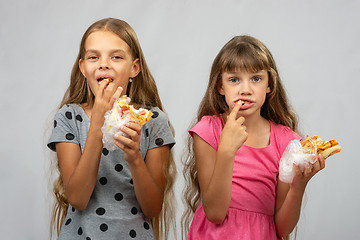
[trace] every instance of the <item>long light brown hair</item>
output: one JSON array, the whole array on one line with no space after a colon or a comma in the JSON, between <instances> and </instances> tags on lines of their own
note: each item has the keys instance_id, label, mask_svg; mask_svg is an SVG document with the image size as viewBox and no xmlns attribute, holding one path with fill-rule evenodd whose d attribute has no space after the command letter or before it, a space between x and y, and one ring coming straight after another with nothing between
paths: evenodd
<instances>
[{"instance_id":1,"label":"long light brown hair","mask_svg":"<svg viewBox=\"0 0 360 240\"><path fill-rule=\"evenodd\" d=\"M221 83L222 73L230 71L242 71L254 73L263 70L268 71L269 81L269 85L271 92L267 94L265 102L261 108L261 116L268 120L288 127L297 133L297 122L296 115L289 105L285 91L282 85L276 65L272 55L266 46L260 41L253 37L244 35L232 38L229 42L225 44L216 57L213 62L206 92L200 104L196 119L191 125L192 128L204 116L217 115L226 112L229 108L225 100L225 97L218 92L218 87ZM183 158L184 166L183 174L185 179L184 197L186 208L181 220L182 224L182 237L185 238L189 230L190 223L194 213L200 202L200 188L195 163L195 159L192 136L188 135L187 140L187 150Z\"/></svg>"},{"instance_id":2,"label":"long light brown hair","mask_svg":"<svg viewBox=\"0 0 360 240\"><path fill-rule=\"evenodd\" d=\"M91 33L102 30L109 31L118 35L121 39L127 43L131 50L133 59L139 58L141 69L140 73L133 79L132 83L128 85L128 94L134 104L141 106L152 107L158 107L163 111L163 107L160 99L155 81L149 70L136 34L129 24L122 20L111 18L105 18L94 23L87 29L82 38L78 55L73 66L70 79L70 84L63 98L59 108L66 104L81 104L85 103L92 108L95 97L81 72L79 68L79 60L85 58L85 41ZM167 239L170 227L176 228L174 212L174 198L173 187L177 170L173 157L173 151L170 149L169 157L165 171L166 181L162 210L158 216L151 219L154 235L156 239ZM50 231L51 237L55 235L58 236L66 216L69 204L66 197L64 186L61 176L59 176L53 186L53 190L56 200L53 208Z\"/></svg>"}]
</instances>

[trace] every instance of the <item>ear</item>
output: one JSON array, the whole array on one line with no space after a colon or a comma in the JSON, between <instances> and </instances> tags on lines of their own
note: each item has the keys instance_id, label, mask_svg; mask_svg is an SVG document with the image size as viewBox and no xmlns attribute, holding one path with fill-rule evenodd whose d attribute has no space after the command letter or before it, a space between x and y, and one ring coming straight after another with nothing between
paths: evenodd
<instances>
[{"instance_id":1,"label":"ear","mask_svg":"<svg viewBox=\"0 0 360 240\"><path fill-rule=\"evenodd\" d=\"M225 95L225 92L222 86L222 84L220 81L217 85L217 89L218 91L221 95Z\"/></svg>"},{"instance_id":2,"label":"ear","mask_svg":"<svg viewBox=\"0 0 360 240\"><path fill-rule=\"evenodd\" d=\"M138 58L134 60L132 66L131 70L130 77L133 78L137 76L141 70L140 62L139 58Z\"/></svg>"},{"instance_id":3,"label":"ear","mask_svg":"<svg viewBox=\"0 0 360 240\"><path fill-rule=\"evenodd\" d=\"M83 60L84 59L80 59L79 62L79 68L85 78L86 78L84 71Z\"/></svg>"},{"instance_id":4,"label":"ear","mask_svg":"<svg viewBox=\"0 0 360 240\"><path fill-rule=\"evenodd\" d=\"M271 91L270 86L268 86L266 90L266 93L270 93Z\"/></svg>"}]
</instances>

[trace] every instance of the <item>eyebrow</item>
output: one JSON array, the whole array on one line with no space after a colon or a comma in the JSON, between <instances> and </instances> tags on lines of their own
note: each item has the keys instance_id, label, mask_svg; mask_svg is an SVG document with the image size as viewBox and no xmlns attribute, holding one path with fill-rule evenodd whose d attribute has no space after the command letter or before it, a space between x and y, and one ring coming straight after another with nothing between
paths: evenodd
<instances>
[{"instance_id":1,"label":"eyebrow","mask_svg":"<svg viewBox=\"0 0 360 240\"><path fill-rule=\"evenodd\" d=\"M100 51L98 50L93 49L89 49L85 51L85 54L92 53L97 53ZM117 52L126 53L123 49L114 49L109 52L111 53L115 53Z\"/></svg>"},{"instance_id":2,"label":"eyebrow","mask_svg":"<svg viewBox=\"0 0 360 240\"><path fill-rule=\"evenodd\" d=\"M265 69L265 72L261 72L264 70L260 70L260 71L252 73L250 73L248 74L255 75L263 75L267 73ZM225 72L226 74L233 75L237 75L240 73L238 72Z\"/></svg>"}]
</instances>

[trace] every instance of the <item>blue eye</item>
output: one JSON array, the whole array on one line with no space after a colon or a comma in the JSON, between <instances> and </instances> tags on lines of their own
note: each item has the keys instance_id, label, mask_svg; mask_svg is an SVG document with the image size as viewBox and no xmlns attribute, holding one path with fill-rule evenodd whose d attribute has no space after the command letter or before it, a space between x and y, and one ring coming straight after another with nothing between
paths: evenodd
<instances>
[{"instance_id":1,"label":"blue eye","mask_svg":"<svg viewBox=\"0 0 360 240\"><path fill-rule=\"evenodd\" d=\"M261 81L261 77L257 76L256 76L251 79L255 82L257 82Z\"/></svg>"},{"instance_id":2,"label":"blue eye","mask_svg":"<svg viewBox=\"0 0 360 240\"><path fill-rule=\"evenodd\" d=\"M231 78L230 77L229 82L234 83L238 82L239 80L236 78Z\"/></svg>"}]
</instances>

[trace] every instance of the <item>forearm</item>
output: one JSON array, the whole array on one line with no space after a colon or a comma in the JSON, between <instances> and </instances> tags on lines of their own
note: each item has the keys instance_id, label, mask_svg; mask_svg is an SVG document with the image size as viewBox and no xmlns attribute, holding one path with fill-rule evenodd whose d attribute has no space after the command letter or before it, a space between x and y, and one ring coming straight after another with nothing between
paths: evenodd
<instances>
[{"instance_id":1,"label":"forearm","mask_svg":"<svg viewBox=\"0 0 360 240\"><path fill-rule=\"evenodd\" d=\"M84 149L76 166L70 177L68 179L65 184L66 193L69 203L76 208L80 210L85 209L93 192L96 183L98 171L102 150L102 134L100 130L94 130L90 128L88 133L87 140L85 144Z\"/></svg>"},{"instance_id":2,"label":"forearm","mask_svg":"<svg viewBox=\"0 0 360 240\"><path fill-rule=\"evenodd\" d=\"M280 209L279 209L275 215L275 221L277 233L278 236L281 237L285 236L291 233L295 227L299 219L300 215L303 196L304 192L303 190L299 191L295 191L291 189L290 189L285 199L283 204Z\"/></svg>"},{"instance_id":3,"label":"forearm","mask_svg":"<svg viewBox=\"0 0 360 240\"><path fill-rule=\"evenodd\" d=\"M207 188L202 194L202 201L205 212L207 217L211 222L216 223L222 223L227 213L231 200L232 180L234 161L234 155L220 149L217 152L216 160L213 173L211 177Z\"/></svg>"},{"instance_id":4,"label":"forearm","mask_svg":"<svg viewBox=\"0 0 360 240\"><path fill-rule=\"evenodd\" d=\"M161 212L162 208L164 193L164 189L157 185L155 181L151 175L147 167L143 158L139 156L139 158L129 164L130 169L133 180L134 187L137 200L138 201L142 211L146 217L151 218L157 216Z\"/></svg>"}]
</instances>

